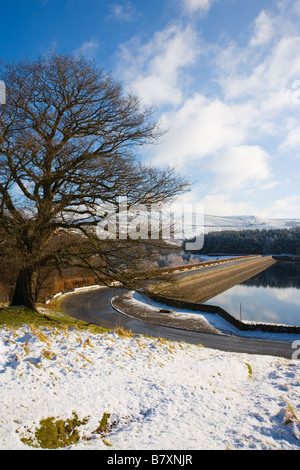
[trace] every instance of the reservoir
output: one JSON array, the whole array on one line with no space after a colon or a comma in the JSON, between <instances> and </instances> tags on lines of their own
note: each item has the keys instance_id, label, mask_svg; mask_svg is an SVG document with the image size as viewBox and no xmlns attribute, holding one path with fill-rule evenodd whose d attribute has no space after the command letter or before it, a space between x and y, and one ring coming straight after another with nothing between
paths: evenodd
<instances>
[{"instance_id":1,"label":"reservoir","mask_svg":"<svg viewBox=\"0 0 300 470\"><path fill-rule=\"evenodd\" d=\"M204 303L221 307L233 316L244 321L280 324L295 326L300 326L300 263L284 262L279 261L262 272L242 283L233 287L219 295Z\"/></svg>"}]
</instances>

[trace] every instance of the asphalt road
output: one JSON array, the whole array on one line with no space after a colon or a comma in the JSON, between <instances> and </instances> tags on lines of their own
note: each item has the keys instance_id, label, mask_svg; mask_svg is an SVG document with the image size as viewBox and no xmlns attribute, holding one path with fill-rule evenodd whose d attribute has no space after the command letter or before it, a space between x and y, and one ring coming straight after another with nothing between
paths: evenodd
<instances>
[{"instance_id":1,"label":"asphalt road","mask_svg":"<svg viewBox=\"0 0 300 470\"><path fill-rule=\"evenodd\" d=\"M223 351L232 352L275 356L290 359L294 351L290 343L275 341L242 338L231 335L225 335L202 333L182 330L175 328L165 327L130 318L116 311L110 304L111 298L121 291L116 288L105 288L107 287L79 293L69 296L62 302L61 306L64 312L71 317L89 323L98 325L109 329L113 329L119 327L130 330L134 333L139 334L146 334L156 337L161 337L175 341L182 341L194 344L201 344L206 347Z\"/></svg>"}]
</instances>

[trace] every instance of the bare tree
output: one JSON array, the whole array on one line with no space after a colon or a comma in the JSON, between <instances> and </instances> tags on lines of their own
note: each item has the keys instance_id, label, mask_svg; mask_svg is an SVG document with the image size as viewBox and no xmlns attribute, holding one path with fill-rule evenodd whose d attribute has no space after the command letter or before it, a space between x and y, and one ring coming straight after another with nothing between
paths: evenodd
<instances>
[{"instance_id":1,"label":"bare tree","mask_svg":"<svg viewBox=\"0 0 300 470\"><path fill-rule=\"evenodd\" d=\"M39 269L45 266L76 265L95 270L99 276L124 280L134 268L132 264L153 252L153 245L137 240L129 246L126 240L98 240L95 228L104 217L99 211L99 204L108 203L115 204L120 196L126 196L130 204L149 204L167 201L186 189L187 185L171 168L161 169L145 166L139 162L137 150L143 145L157 142L162 133L158 124L153 118L153 110L142 106L138 97L125 94L120 84L93 63L80 58L52 54L34 61L24 60L0 65L0 76L6 85L6 104L0 107L0 228L5 234L0 245L1 253L13 260L18 272L15 291L11 304L34 308L33 284Z\"/></svg>"}]
</instances>

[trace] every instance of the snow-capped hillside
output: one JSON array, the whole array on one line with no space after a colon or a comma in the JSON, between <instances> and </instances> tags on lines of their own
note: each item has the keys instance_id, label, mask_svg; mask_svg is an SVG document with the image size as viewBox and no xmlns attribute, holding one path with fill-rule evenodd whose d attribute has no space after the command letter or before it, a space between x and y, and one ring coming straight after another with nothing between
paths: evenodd
<instances>
[{"instance_id":1,"label":"snow-capped hillside","mask_svg":"<svg viewBox=\"0 0 300 470\"><path fill-rule=\"evenodd\" d=\"M225 216L205 215L204 218L205 228L205 232L211 231L232 230L267 229L283 229L296 227L300 227L300 219L266 219L260 218L253 216Z\"/></svg>"}]
</instances>

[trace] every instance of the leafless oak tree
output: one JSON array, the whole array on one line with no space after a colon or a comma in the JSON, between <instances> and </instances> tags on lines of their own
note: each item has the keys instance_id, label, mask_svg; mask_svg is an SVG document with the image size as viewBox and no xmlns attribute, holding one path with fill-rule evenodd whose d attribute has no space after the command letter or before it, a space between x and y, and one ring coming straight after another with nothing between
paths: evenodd
<instances>
[{"instance_id":1,"label":"leafless oak tree","mask_svg":"<svg viewBox=\"0 0 300 470\"><path fill-rule=\"evenodd\" d=\"M143 145L157 142L162 135L159 125L153 118L153 110L142 106L138 97L125 94L121 85L92 62L71 55L61 56L51 54L33 61L25 60L0 65L0 76L6 85L6 104L0 107L0 229L3 236L0 245L0 254L13 262L18 271L15 292L10 305L24 305L30 308L35 308L32 291L36 275L40 268L49 265L57 266L76 265L92 269L101 277L110 277L124 281L136 269L134 264L153 253L153 246L140 240L99 240L94 229L104 216L97 210L100 203L115 203L120 196L126 196L130 204L149 204L167 201L187 189L187 183L171 168L161 169L141 164L138 158L138 150Z\"/></svg>"}]
</instances>

